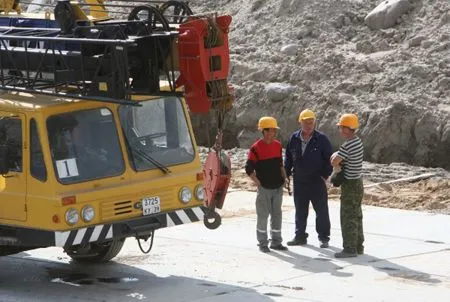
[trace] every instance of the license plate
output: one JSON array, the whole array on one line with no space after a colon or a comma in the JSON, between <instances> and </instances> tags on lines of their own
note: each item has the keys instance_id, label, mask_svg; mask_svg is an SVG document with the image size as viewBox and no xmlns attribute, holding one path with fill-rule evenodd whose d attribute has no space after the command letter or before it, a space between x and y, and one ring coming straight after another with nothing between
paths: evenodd
<instances>
[{"instance_id":1,"label":"license plate","mask_svg":"<svg viewBox=\"0 0 450 302\"><path fill-rule=\"evenodd\" d=\"M161 211L160 204L160 198L157 196L153 197L149 197L142 199L142 205L143 215L148 215L156 213L158 213Z\"/></svg>"}]
</instances>

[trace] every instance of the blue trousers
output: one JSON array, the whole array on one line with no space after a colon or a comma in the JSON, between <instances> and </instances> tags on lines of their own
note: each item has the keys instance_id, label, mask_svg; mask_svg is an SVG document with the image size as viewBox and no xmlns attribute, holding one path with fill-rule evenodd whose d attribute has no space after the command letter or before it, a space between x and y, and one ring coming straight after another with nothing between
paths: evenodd
<instances>
[{"instance_id":1,"label":"blue trousers","mask_svg":"<svg viewBox=\"0 0 450 302\"><path fill-rule=\"evenodd\" d=\"M321 178L316 181L305 183L296 183L294 178L294 201L296 210L295 217L295 222L296 226L295 235L297 239L306 239L308 235L306 231L310 200L316 213L316 230L320 241L329 241L330 231L330 222L328 204L328 195L325 182Z\"/></svg>"}]
</instances>

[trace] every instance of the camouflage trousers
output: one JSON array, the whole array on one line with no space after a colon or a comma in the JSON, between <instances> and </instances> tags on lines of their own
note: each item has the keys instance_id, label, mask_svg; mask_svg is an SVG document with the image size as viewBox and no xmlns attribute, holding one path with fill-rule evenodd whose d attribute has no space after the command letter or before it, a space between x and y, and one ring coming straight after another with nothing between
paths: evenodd
<instances>
[{"instance_id":1,"label":"camouflage trousers","mask_svg":"<svg viewBox=\"0 0 450 302\"><path fill-rule=\"evenodd\" d=\"M346 179L341 186L341 195L340 199L341 203L340 208L340 216L344 250L351 252L363 252L364 248L363 243L364 239L362 219L363 217L361 205L364 191L362 179L354 179L350 180Z\"/></svg>"}]
</instances>

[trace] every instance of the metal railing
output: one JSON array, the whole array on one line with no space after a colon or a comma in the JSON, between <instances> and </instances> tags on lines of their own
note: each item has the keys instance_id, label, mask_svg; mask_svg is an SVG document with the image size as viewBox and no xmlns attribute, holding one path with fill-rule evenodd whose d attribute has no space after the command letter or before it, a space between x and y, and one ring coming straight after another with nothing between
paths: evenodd
<instances>
[{"instance_id":1,"label":"metal railing","mask_svg":"<svg viewBox=\"0 0 450 302\"><path fill-rule=\"evenodd\" d=\"M137 37L129 37L125 32L125 24L115 24L114 25L84 26L75 29L73 35L64 37L58 29L8 27L0 27L0 89L38 93L68 97L109 102L131 104L132 95L157 95L176 94L175 87L175 73L172 54L172 44L178 33L160 31ZM169 89L161 89L161 79L168 83Z\"/></svg>"}]
</instances>

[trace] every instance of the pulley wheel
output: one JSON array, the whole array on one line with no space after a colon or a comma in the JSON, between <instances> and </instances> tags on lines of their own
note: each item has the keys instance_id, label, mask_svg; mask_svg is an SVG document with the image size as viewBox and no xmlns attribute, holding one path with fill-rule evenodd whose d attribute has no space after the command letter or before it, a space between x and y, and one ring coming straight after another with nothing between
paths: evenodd
<instances>
[{"instance_id":1,"label":"pulley wheel","mask_svg":"<svg viewBox=\"0 0 450 302\"><path fill-rule=\"evenodd\" d=\"M137 31L133 34L141 35L139 34L148 34L153 32L158 29L165 31L169 31L169 27L168 22L166 19L158 9L152 6L146 5L142 5L140 6L136 6L130 13L128 17L128 21L142 21L143 25L144 23L147 30L147 33L142 33L138 30L133 28L137 26L132 26L133 30L131 31Z\"/></svg>"},{"instance_id":2,"label":"pulley wheel","mask_svg":"<svg viewBox=\"0 0 450 302\"><path fill-rule=\"evenodd\" d=\"M204 185L206 196L206 202L208 207L215 206L215 197L219 182L220 174L220 162L216 152L212 151L208 155L204 165L203 171L204 179Z\"/></svg>"},{"instance_id":3,"label":"pulley wheel","mask_svg":"<svg viewBox=\"0 0 450 302\"><path fill-rule=\"evenodd\" d=\"M194 15L192 11L187 3L188 2L178 1L169 1L165 3L159 8L161 12L166 18L169 22L170 23L180 24L187 20L189 15Z\"/></svg>"}]
</instances>

